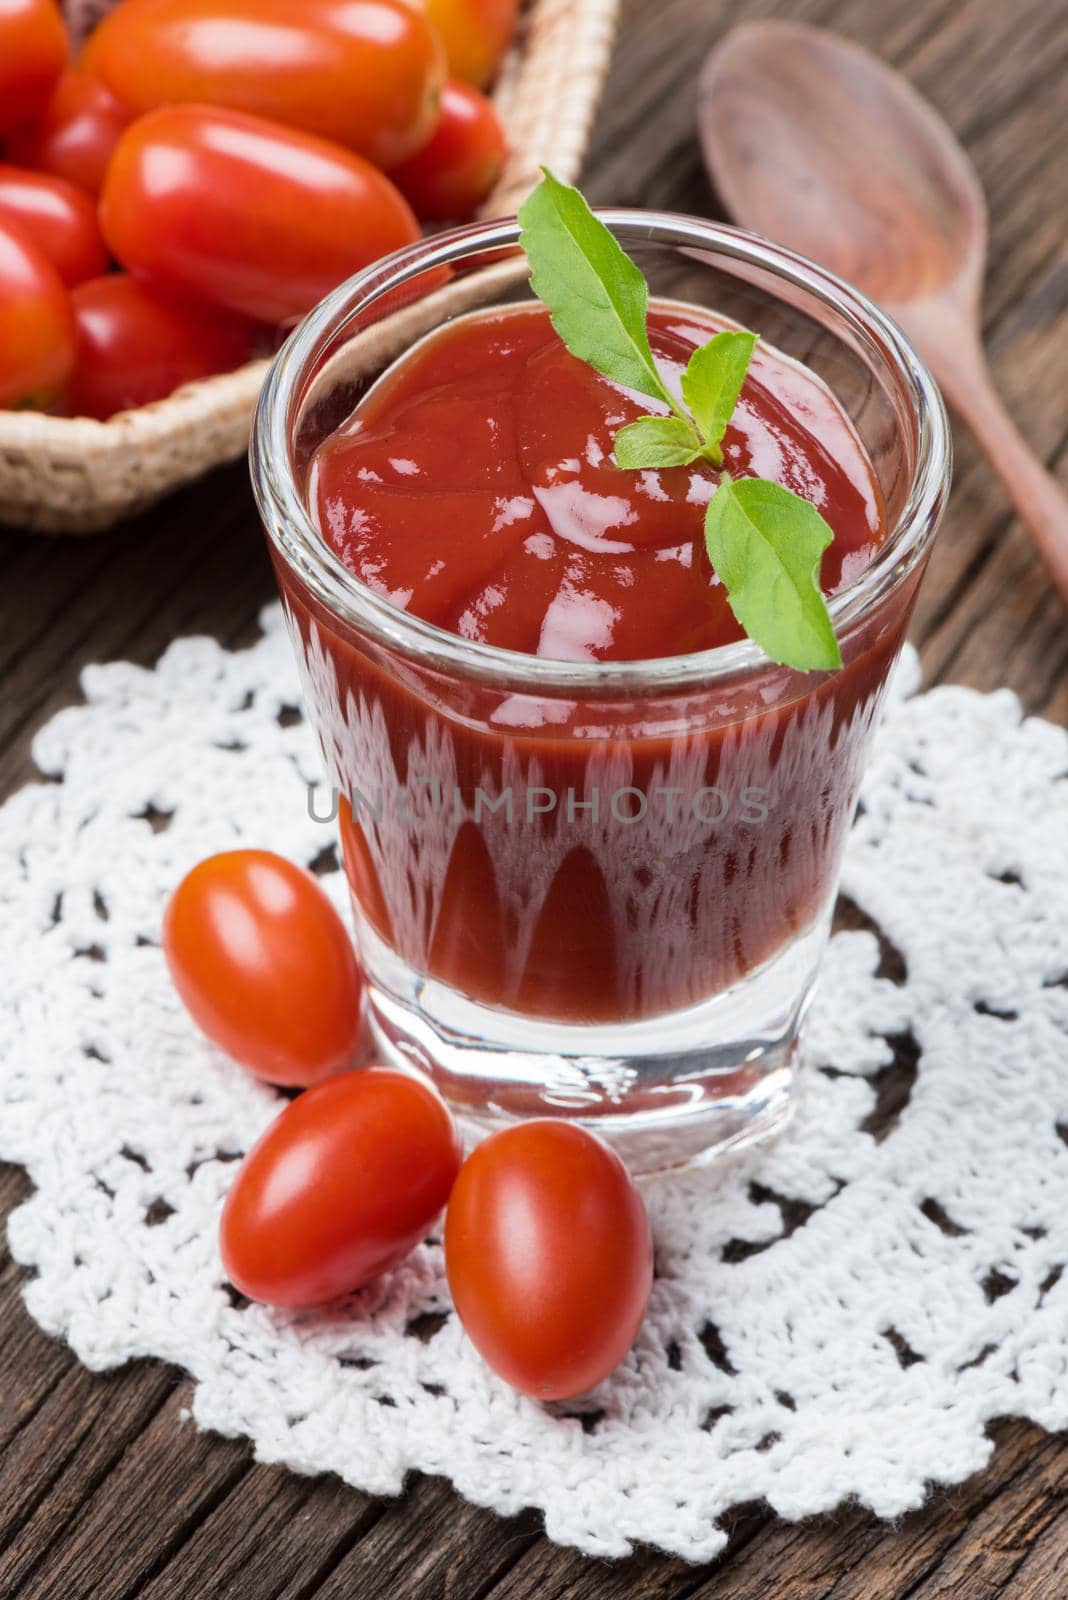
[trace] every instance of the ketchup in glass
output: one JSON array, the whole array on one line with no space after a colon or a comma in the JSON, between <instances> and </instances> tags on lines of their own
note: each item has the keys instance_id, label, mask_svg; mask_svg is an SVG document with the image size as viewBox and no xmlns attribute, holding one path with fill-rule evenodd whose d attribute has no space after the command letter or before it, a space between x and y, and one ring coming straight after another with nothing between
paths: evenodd
<instances>
[{"instance_id":1,"label":"ketchup in glass","mask_svg":"<svg viewBox=\"0 0 1068 1600\"><path fill-rule=\"evenodd\" d=\"M806 675L770 666L711 689L654 708L643 693L599 716L596 692L539 694L481 680L446 691L432 667L345 633L291 571L279 564L280 581L341 800L344 860L363 930L408 968L483 1005L564 1024L646 1021L705 1001L760 966L826 912L882 689L907 617L911 592L881 610L839 671ZM707 462L655 471L621 471L611 457L614 432L657 406L618 387L566 351L542 305L524 304L460 317L424 338L378 380L308 462L303 492L324 539L354 575L389 603L465 640L564 663L646 662L725 646L743 637L705 550L704 510L719 477ZM863 571L886 537L886 513L871 464L847 415L815 374L760 342L722 448L729 473L775 480L815 504L835 533L820 568L823 591L831 596ZM649 309L650 346L669 385L721 324L697 308L660 300Z\"/></svg>"}]
</instances>

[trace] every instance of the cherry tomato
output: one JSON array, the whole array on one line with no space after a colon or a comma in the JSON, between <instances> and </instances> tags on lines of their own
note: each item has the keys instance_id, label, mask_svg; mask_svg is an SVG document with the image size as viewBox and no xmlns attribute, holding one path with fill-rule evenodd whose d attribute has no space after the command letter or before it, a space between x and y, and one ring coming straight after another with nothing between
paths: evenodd
<instances>
[{"instance_id":1,"label":"cherry tomato","mask_svg":"<svg viewBox=\"0 0 1068 1600\"><path fill-rule=\"evenodd\" d=\"M12 163L50 172L95 194L99 192L112 153L120 135L130 119L108 89L94 78L82 72L65 72L35 120L14 131L6 142L5 150Z\"/></svg>"},{"instance_id":2,"label":"cherry tomato","mask_svg":"<svg viewBox=\"0 0 1068 1600\"><path fill-rule=\"evenodd\" d=\"M439 125L425 147L389 175L422 220L454 220L470 217L489 194L498 178L506 151L506 141L501 123L491 102L481 92L457 80L451 80L443 92Z\"/></svg>"},{"instance_id":3,"label":"cherry tomato","mask_svg":"<svg viewBox=\"0 0 1068 1600\"><path fill-rule=\"evenodd\" d=\"M396 164L420 147L434 130L446 67L443 46L424 16L402 0L122 0L91 37L81 64L100 78L132 113L142 113L164 104L198 102L252 113L345 144L381 166Z\"/></svg>"},{"instance_id":4,"label":"cherry tomato","mask_svg":"<svg viewBox=\"0 0 1068 1600\"><path fill-rule=\"evenodd\" d=\"M74 328L68 296L55 268L18 226L0 222L0 409L45 409L55 400L71 369L74 353Z\"/></svg>"},{"instance_id":5,"label":"cherry tomato","mask_svg":"<svg viewBox=\"0 0 1068 1600\"><path fill-rule=\"evenodd\" d=\"M126 130L115 151L101 196L101 222L105 238L122 265L180 297L192 297L272 325L300 317L337 284L371 262L420 236L410 208L390 181L360 156L313 136L242 113L197 106L175 106L148 113Z\"/></svg>"},{"instance_id":6,"label":"cherry tomato","mask_svg":"<svg viewBox=\"0 0 1068 1600\"><path fill-rule=\"evenodd\" d=\"M256 1075L278 1085L306 1086L350 1066L361 1033L363 996L360 977L347 931L328 898L310 874L272 852L242 848L203 860L179 883L166 908L162 946L176 989L195 1022L210 1039Z\"/></svg>"},{"instance_id":7,"label":"cherry tomato","mask_svg":"<svg viewBox=\"0 0 1068 1600\"><path fill-rule=\"evenodd\" d=\"M466 1161L450 1198L445 1231L446 1271L455 1306L468 1335L487 1363L514 1388L540 1399L570 1398L596 1385L619 1364L634 1340L646 1308L652 1281L652 1239L644 1202L620 1158L599 1139L574 1124L548 1119L517 1124L487 1138Z\"/></svg>"},{"instance_id":8,"label":"cherry tomato","mask_svg":"<svg viewBox=\"0 0 1068 1600\"><path fill-rule=\"evenodd\" d=\"M74 371L66 388L64 409L68 415L106 419L118 412L162 399L184 384L234 369L250 358L261 339L262 331L243 319L177 300L125 274L115 273L80 284L71 294L76 344Z\"/></svg>"},{"instance_id":9,"label":"cherry tomato","mask_svg":"<svg viewBox=\"0 0 1068 1600\"><path fill-rule=\"evenodd\" d=\"M246 1157L226 1201L220 1224L220 1251L229 1280L248 1297L288 1308L314 1305L355 1290L399 1263L426 1235L447 1200L462 1159L462 1146L447 1108L434 1091L408 1074L372 1067L336 1078L299 1096L280 1115Z\"/></svg>"},{"instance_id":10,"label":"cherry tomato","mask_svg":"<svg viewBox=\"0 0 1068 1600\"><path fill-rule=\"evenodd\" d=\"M63 179L47 174L32 172L19 167L0 164L0 220L19 227L30 241L52 262L64 283L71 286L106 271L108 256L100 233L93 201L83 190Z\"/></svg>"},{"instance_id":11,"label":"cherry tomato","mask_svg":"<svg viewBox=\"0 0 1068 1600\"><path fill-rule=\"evenodd\" d=\"M450 69L455 76L477 87L484 87L493 76L515 32L519 0L422 0L423 9L443 40Z\"/></svg>"},{"instance_id":12,"label":"cherry tomato","mask_svg":"<svg viewBox=\"0 0 1068 1600\"><path fill-rule=\"evenodd\" d=\"M59 12L52 0L0 0L0 136L35 116L47 100L67 60L68 40Z\"/></svg>"}]
</instances>

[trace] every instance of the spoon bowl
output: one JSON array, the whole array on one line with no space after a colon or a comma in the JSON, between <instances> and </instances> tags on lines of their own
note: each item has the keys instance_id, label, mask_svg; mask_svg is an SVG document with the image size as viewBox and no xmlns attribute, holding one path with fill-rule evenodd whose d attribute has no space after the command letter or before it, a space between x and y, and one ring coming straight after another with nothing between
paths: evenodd
<instances>
[{"instance_id":1,"label":"spoon bowl","mask_svg":"<svg viewBox=\"0 0 1068 1600\"><path fill-rule=\"evenodd\" d=\"M710 57L701 80L701 130L706 158L722 199L745 225L828 265L885 305L945 289L976 258L985 256L987 211L973 166L944 122L907 82L862 49L820 29L801 24L769 23L737 27Z\"/></svg>"},{"instance_id":2,"label":"spoon bowl","mask_svg":"<svg viewBox=\"0 0 1068 1600\"><path fill-rule=\"evenodd\" d=\"M704 157L713 182L730 213L741 225L817 260L870 295L899 321L919 348L954 406L972 428L1029 529L1063 601L1068 607L1068 499L1016 430L991 382L980 338L980 297L988 243L985 200L974 167L945 121L902 77L862 48L824 30L798 23L765 22L736 27L710 54L700 80L698 114Z\"/></svg>"}]
</instances>

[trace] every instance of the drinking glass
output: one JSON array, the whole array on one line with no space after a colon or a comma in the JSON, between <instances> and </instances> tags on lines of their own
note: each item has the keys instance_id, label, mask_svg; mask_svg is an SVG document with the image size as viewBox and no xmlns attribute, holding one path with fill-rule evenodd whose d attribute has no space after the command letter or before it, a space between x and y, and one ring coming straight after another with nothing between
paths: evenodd
<instances>
[{"instance_id":1,"label":"drinking glass","mask_svg":"<svg viewBox=\"0 0 1068 1600\"><path fill-rule=\"evenodd\" d=\"M252 474L307 702L338 799L342 850L377 1044L386 1057L426 1075L465 1120L483 1130L537 1115L575 1120L607 1137L639 1173L689 1163L777 1130L794 1103L799 1035L831 921L841 858L870 741L948 490L951 454L944 409L932 379L898 328L861 294L811 262L731 227L687 217L624 210L599 213L649 281L653 298L695 304L748 327L831 388L866 447L887 508L888 536L870 565L829 602L843 658L839 670L806 674L773 664L751 640L687 655L638 661L568 662L528 656L462 638L396 608L347 569L320 536L309 503L310 458L389 363L447 319L531 298L514 220L442 233L378 263L340 287L293 334L274 362L259 404L252 446Z\"/></svg>"}]
</instances>

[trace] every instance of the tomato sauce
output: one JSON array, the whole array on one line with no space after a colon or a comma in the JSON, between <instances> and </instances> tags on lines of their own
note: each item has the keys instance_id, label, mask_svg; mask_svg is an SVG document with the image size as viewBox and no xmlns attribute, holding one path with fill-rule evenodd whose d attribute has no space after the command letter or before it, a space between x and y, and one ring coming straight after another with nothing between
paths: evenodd
<instances>
[{"instance_id":1,"label":"tomato sauce","mask_svg":"<svg viewBox=\"0 0 1068 1600\"><path fill-rule=\"evenodd\" d=\"M899 648L917 578L901 585L843 639L843 669L807 677L772 664L674 689L541 689L439 669L341 622L279 561L278 576L330 769L340 790L343 851L371 980L389 986L391 961L484 1005L561 1023L615 1024L653 1018L702 1003L762 965L826 913L886 677ZM733 642L742 636L704 549L703 513L718 477L709 465L625 473L610 458L614 431L657 405L623 391L568 354L537 305L460 318L417 345L364 394L351 416L319 445L308 466L304 493L324 539L359 579L388 602L462 638L545 659L589 663L671 657ZM815 502L835 532L820 573L828 595L850 583L875 555L888 532L880 490L859 437L828 389L806 369L761 344L723 446L730 473L772 478ZM669 384L716 325L698 309L660 301L650 312L651 345Z\"/></svg>"},{"instance_id":2,"label":"tomato sauce","mask_svg":"<svg viewBox=\"0 0 1068 1600\"><path fill-rule=\"evenodd\" d=\"M622 472L611 458L616 429L646 414L667 412L660 403L622 391L565 349L541 306L458 320L416 348L373 388L349 422L320 447L313 469L311 496L325 537L352 572L391 602L459 635L530 654L574 661L642 659L711 648L743 637L704 549L704 510L719 480L710 464L652 472ZM883 535L882 507L871 467L855 433L828 391L802 369L759 347L724 444L724 465L732 475L771 478L815 503L836 533L822 566L822 588L831 595L868 563ZM682 306L652 310L649 330L654 354L673 388L692 351L717 330Z\"/></svg>"}]
</instances>

